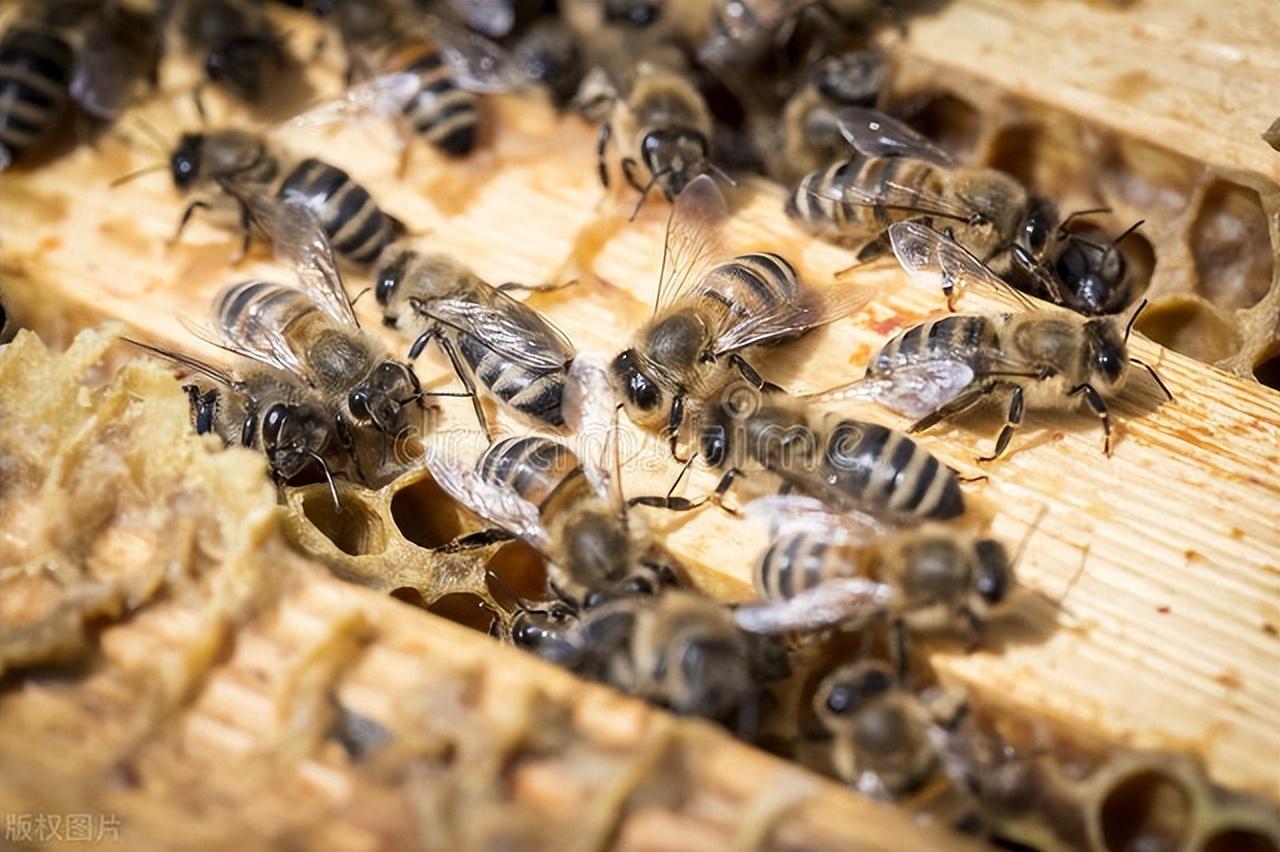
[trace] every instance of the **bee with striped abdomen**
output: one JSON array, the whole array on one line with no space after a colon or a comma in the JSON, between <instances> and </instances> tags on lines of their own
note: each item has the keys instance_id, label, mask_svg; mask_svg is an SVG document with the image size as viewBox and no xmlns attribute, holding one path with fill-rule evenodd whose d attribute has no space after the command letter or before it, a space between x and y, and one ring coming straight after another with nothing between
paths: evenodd
<instances>
[{"instance_id":1,"label":"bee with striped abdomen","mask_svg":"<svg viewBox=\"0 0 1280 852\"><path fill-rule=\"evenodd\" d=\"M862 511L890 521L944 520L961 516L966 508L956 473L908 435L881 425L830 414L818 415L802 402L780 393L762 393L740 385L722 391L717 401L702 408L699 419L699 448L701 457L714 468L724 472L716 491L721 498L741 475L762 469L779 478L786 487L814 497L833 507Z\"/></svg>"},{"instance_id":2,"label":"bee with striped abdomen","mask_svg":"<svg viewBox=\"0 0 1280 852\"><path fill-rule=\"evenodd\" d=\"M281 255L293 264L301 287L260 280L247 281L225 287L215 296L213 312L218 335L226 346L296 376L316 390L334 416L338 437L349 450L354 444L353 427L370 425L385 438L396 436L410 426L405 417L411 405L425 412L424 393L411 367L390 357L380 342L360 329L323 230L307 207L285 201L259 207L258 220Z\"/></svg>"},{"instance_id":3,"label":"bee with striped abdomen","mask_svg":"<svg viewBox=\"0 0 1280 852\"><path fill-rule=\"evenodd\" d=\"M904 415L920 418L909 431L920 431L955 416L997 393L1007 399L1007 417L992 454L980 460L989 462L1003 454L1026 409L1073 410L1083 401L1103 423L1106 455L1111 455L1112 443L1111 417L1106 401L1125 385L1135 364L1145 369L1171 401L1172 395L1152 366L1131 356L1127 344L1135 319L1146 303L1144 299L1130 314L1088 318L1055 306L1036 307L956 241L918 222L900 222L889 229L894 253L910 276L930 286L941 287L951 300L965 287L975 286L996 294L1012 294L1022 308L1019 312L984 315L956 314L918 324L894 336L872 359L862 379L820 395L824 399L871 398Z\"/></svg>"},{"instance_id":4,"label":"bee with striped abdomen","mask_svg":"<svg viewBox=\"0 0 1280 852\"><path fill-rule=\"evenodd\" d=\"M760 633L803 632L862 627L885 616L911 632L957 631L976 643L981 638L988 616L1008 603L1015 583L1016 555L1012 560L1001 542L934 522L911 527L891 527L858 510L833 512L817 499L795 496L777 496L752 501L747 511L770 521L775 537L757 564L753 582L763 602L741 606L735 615L741 628Z\"/></svg>"},{"instance_id":5,"label":"bee with striped abdomen","mask_svg":"<svg viewBox=\"0 0 1280 852\"><path fill-rule=\"evenodd\" d=\"M819 294L803 286L794 267L784 258L771 252L758 252L724 260L717 231L727 215L722 195L709 176L699 176L680 195L673 206L665 237L663 268L653 316L634 335L630 346L616 357L611 366L612 377L629 416L639 427L666 432L676 455L687 403L704 401L737 373L758 388L768 385L741 354L751 347L790 339L843 316L868 302L873 295L869 289L845 288L834 294Z\"/></svg>"},{"instance_id":6,"label":"bee with striped abdomen","mask_svg":"<svg viewBox=\"0 0 1280 852\"><path fill-rule=\"evenodd\" d=\"M338 497L325 456L333 436L333 419L317 395L290 373L255 362L235 371L221 369L190 356L131 340L132 344L194 375L195 381L183 387L190 400L193 422L197 435L216 434L229 446L242 446L264 453L273 481L286 483L314 462L324 474L336 506Z\"/></svg>"},{"instance_id":7,"label":"bee with striped abdomen","mask_svg":"<svg viewBox=\"0 0 1280 852\"><path fill-rule=\"evenodd\" d=\"M115 185L166 168L179 192L216 190L212 198L198 198L187 205L173 239L177 240L197 210L209 210L228 201L237 208L242 238L242 254L248 251L254 223L254 207L270 197L308 208L316 218L337 255L356 266L365 266L376 261L385 248L405 233L405 226L380 208L366 189L340 168L311 157L291 164L291 158L264 135L242 130L230 129L210 132L185 133L169 155L167 164L146 167L116 180Z\"/></svg>"},{"instance_id":8,"label":"bee with striped abdomen","mask_svg":"<svg viewBox=\"0 0 1280 852\"><path fill-rule=\"evenodd\" d=\"M310 111L299 119L305 123L341 121L352 117L378 116L394 120L406 138L415 135L447 155L464 156L475 147L480 127L479 94L514 90L528 82L517 63L496 44L432 14L419 12L400 0L351 0L338 5L333 17L347 51L349 86L343 98Z\"/></svg>"},{"instance_id":9,"label":"bee with striped abdomen","mask_svg":"<svg viewBox=\"0 0 1280 852\"><path fill-rule=\"evenodd\" d=\"M564 335L533 309L507 295L502 288L491 286L449 255L404 251L391 258L376 274L375 297L383 309L383 323L415 339L408 358L415 359L432 339L438 342L473 399L479 421L489 431L483 409L476 394L479 387L507 407L536 422L556 429L564 427L563 399L567 371L576 351Z\"/></svg>"},{"instance_id":10,"label":"bee with striped abdomen","mask_svg":"<svg viewBox=\"0 0 1280 852\"><path fill-rule=\"evenodd\" d=\"M598 458L583 458L561 442L539 436L507 438L491 445L469 471L444 458L427 461L439 484L466 506L495 525L493 529L453 542L450 549L472 547L515 535L547 557L553 591L563 599L585 607L616 594L647 594L676 580L676 569L649 536L646 526L627 509L635 505L649 505L683 512L699 504L677 497L624 499L618 480L613 398L604 370L579 357L570 369L571 410L568 417L581 433L596 440L607 434Z\"/></svg>"},{"instance_id":11,"label":"bee with striped abdomen","mask_svg":"<svg viewBox=\"0 0 1280 852\"><path fill-rule=\"evenodd\" d=\"M113 121L137 92L139 81L154 78L159 57L158 36L155 16L134 11L113 0L87 3L82 0L52 0L46 3L27 3L0 38L0 171L45 140L60 125L70 104L78 106L84 114L98 121Z\"/></svg>"}]
</instances>

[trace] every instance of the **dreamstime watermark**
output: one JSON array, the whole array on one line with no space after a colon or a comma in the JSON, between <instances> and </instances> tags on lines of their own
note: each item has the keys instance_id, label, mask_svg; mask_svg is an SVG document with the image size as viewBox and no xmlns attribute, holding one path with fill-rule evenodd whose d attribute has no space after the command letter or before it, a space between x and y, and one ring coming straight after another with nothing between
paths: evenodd
<instances>
[{"instance_id":1,"label":"dreamstime watermark","mask_svg":"<svg viewBox=\"0 0 1280 852\"><path fill-rule=\"evenodd\" d=\"M42 812L4 813L4 840L9 843L100 843L106 840L118 841L122 824L115 813L64 813Z\"/></svg>"}]
</instances>

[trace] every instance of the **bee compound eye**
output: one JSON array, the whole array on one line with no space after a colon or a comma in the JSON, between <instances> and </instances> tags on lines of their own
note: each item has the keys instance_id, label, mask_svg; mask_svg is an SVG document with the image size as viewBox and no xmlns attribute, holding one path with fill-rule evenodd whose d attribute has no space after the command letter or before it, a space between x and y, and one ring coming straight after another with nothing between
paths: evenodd
<instances>
[{"instance_id":1,"label":"bee compound eye","mask_svg":"<svg viewBox=\"0 0 1280 852\"><path fill-rule=\"evenodd\" d=\"M348 396L348 406L353 417L357 420L365 423L371 419L368 391L363 388L359 388L350 392Z\"/></svg>"}]
</instances>

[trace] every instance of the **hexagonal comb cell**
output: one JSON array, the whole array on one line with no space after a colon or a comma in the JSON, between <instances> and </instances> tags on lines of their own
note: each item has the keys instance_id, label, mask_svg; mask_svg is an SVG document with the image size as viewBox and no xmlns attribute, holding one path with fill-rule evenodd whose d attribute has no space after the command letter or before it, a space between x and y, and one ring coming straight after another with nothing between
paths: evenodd
<instances>
[{"instance_id":1,"label":"hexagonal comb cell","mask_svg":"<svg viewBox=\"0 0 1280 852\"><path fill-rule=\"evenodd\" d=\"M1182 849L1189 834L1192 812L1190 796L1177 778L1155 769L1148 769L1123 778L1110 789L1101 804L1098 822L1104 846L1110 852L1127 852L1139 850L1173 850Z\"/></svg>"},{"instance_id":2,"label":"hexagonal comb cell","mask_svg":"<svg viewBox=\"0 0 1280 852\"><path fill-rule=\"evenodd\" d=\"M1236 329L1213 307L1195 298L1174 297L1153 302L1136 321L1136 328L1151 339L1169 348L1206 362L1215 362L1228 358L1239 350L1241 343Z\"/></svg>"},{"instance_id":3,"label":"hexagonal comb cell","mask_svg":"<svg viewBox=\"0 0 1280 852\"><path fill-rule=\"evenodd\" d=\"M1201 852L1280 852L1280 848L1275 837L1269 836L1261 830L1250 828L1236 828L1228 827L1215 832L1204 841L1200 848Z\"/></svg>"},{"instance_id":4,"label":"hexagonal comb cell","mask_svg":"<svg viewBox=\"0 0 1280 852\"><path fill-rule=\"evenodd\" d=\"M909 124L940 144L945 150L963 161L974 151L982 130L982 117L972 103L951 93L942 92L933 95L917 98L914 104L906 105Z\"/></svg>"},{"instance_id":5,"label":"hexagonal comb cell","mask_svg":"<svg viewBox=\"0 0 1280 852\"><path fill-rule=\"evenodd\" d=\"M1197 276L1197 290L1216 305L1237 309L1252 307L1266 296L1272 285L1275 261L1268 231L1267 217L1257 192L1243 185L1221 179L1212 182L1203 195L1189 235Z\"/></svg>"}]
</instances>

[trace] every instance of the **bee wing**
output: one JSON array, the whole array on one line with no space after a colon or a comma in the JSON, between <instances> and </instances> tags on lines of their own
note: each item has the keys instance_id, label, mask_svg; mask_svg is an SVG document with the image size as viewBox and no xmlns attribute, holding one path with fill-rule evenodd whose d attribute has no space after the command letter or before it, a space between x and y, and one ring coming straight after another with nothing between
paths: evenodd
<instances>
[{"instance_id":1,"label":"bee wing","mask_svg":"<svg viewBox=\"0 0 1280 852\"><path fill-rule=\"evenodd\" d=\"M384 118L399 115L417 92L420 86L419 76L406 70L379 75L348 86L341 96L321 102L304 111L290 120L287 125L294 127L312 127L358 121L372 117Z\"/></svg>"},{"instance_id":2,"label":"bee wing","mask_svg":"<svg viewBox=\"0 0 1280 852\"><path fill-rule=\"evenodd\" d=\"M1012 287L983 262L953 239L919 221L902 221L889 226L888 233L893 251L899 262L913 280L935 291L940 289L949 295L972 288L1028 311L1035 306L1026 296Z\"/></svg>"},{"instance_id":3,"label":"bee wing","mask_svg":"<svg viewBox=\"0 0 1280 852\"><path fill-rule=\"evenodd\" d=\"M462 464L458 459L444 457L438 450L427 454L426 464L435 482L452 497L468 509L496 526L513 534L544 554L549 549L550 539L540 520L536 507L510 490L485 481L475 470Z\"/></svg>"},{"instance_id":4,"label":"bee wing","mask_svg":"<svg viewBox=\"0 0 1280 852\"><path fill-rule=\"evenodd\" d=\"M579 437L579 444L587 449L579 455L586 475L597 494L624 510L620 476L618 406L613 386L609 378L603 355L595 351L580 353L570 366L564 393L563 405L565 421Z\"/></svg>"},{"instance_id":5,"label":"bee wing","mask_svg":"<svg viewBox=\"0 0 1280 852\"><path fill-rule=\"evenodd\" d=\"M216 333L183 317L179 318L180 323L191 333L207 343L235 355L251 359L272 368L285 371L308 382L312 379L306 366L277 329L263 319L258 309L258 302L238 316L234 329L220 324ZM240 282L222 288L213 300L215 305L225 301L223 294L248 282Z\"/></svg>"},{"instance_id":6,"label":"bee wing","mask_svg":"<svg viewBox=\"0 0 1280 852\"><path fill-rule=\"evenodd\" d=\"M768 522L773 536L804 533L821 536L828 542L839 545L854 545L867 543L886 530L887 526L871 515L852 509L834 512L823 502L813 497L790 495L772 495L752 500L745 508L746 515Z\"/></svg>"},{"instance_id":7,"label":"bee wing","mask_svg":"<svg viewBox=\"0 0 1280 852\"><path fill-rule=\"evenodd\" d=\"M130 338L122 338L126 343L167 361L184 369L202 376L224 386L232 386L235 382L234 377L227 371L189 355L155 346Z\"/></svg>"},{"instance_id":8,"label":"bee wing","mask_svg":"<svg viewBox=\"0 0 1280 852\"><path fill-rule=\"evenodd\" d=\"M893 606L899 596L892 587L863 577L831 579L788 599L739 607L733 615L739 628L752 633L775 634L796 631L810 631L863 622Z\"/></svg>"},{"instance_id":9,"label":"bee wing","mask_svg":"<svg viewBox=\"0 0 1280 852\"><path fill-rule=\"evenodd\" d=\"M655 311L678 301L703 281L717 260L725 256L721 230L728 216L725 199L713 179L702 174L686 185L672 205L667 225Z\"/></svg>"},{"instance_id":10,"label":"bee wing","mask_svg":"<svg viewBox=\"0 0 1280 852\"><path fill-rule=\"evenodd\" d=\"M515 9L513 0L448 0L449 7L470 27L491 38L501 38L511 33L515 23Z\"/></svg>"},{"instance_id":11,"label":"bee wing","mask_svg":"<svg viewBox=\"0 0 1280 852\"><path fill-rule=\"evenodd\" d=\"M357 328L359 324L345 289L331 244L314 212L299 196L286 195L279 201L259 193L252 196L250 203L254 219L272 241L276 257L293 268L304 291L338 324Z\"/></svg>"},{"instance_id":12,"label":"bee wing","mask_svg":"<svg viewBox=\"0 0 1280 852\"><path fill-rule=\"evenodd\" d=\"M887 179L877 179L874 187L864 187L848 182L821 181L819 186L807 186L807 193L821 200L850 205L878 207L893 211L901 211L927 216L934 216L966 223L974 218L974 211L936 192L924 188L910 187Z\"/></svg>"},{"instance_id":13,"label":"bee wing","mask_svg":"<svg viewBox=\"0 0 1280 852\"><path fill-rule=\"evenodd\" d=\"M888 375L862 378L845 385L802 397L827 402L854 399L861 399L875 401L905 416L916 418L922 417L940 408L958 397L975 379L975 371L970 364L957 359L935 358L895 366Z\"/></svg>"},{"instance_id":14,"label":"bee wing","mask_svg":"<svg viewBox=\"0 0 1280 852\"><path fill-rule=\"evenodd\" d=\"M850 145L864 155L875 157L911 157L928 161L944 167L954 167L955 162L949 154L926 137L902 122L874 109L847 105L835 111L837 122L843 136Z\"/></svg>"},{"instance_id":15,"label":"bee wing","mask_svg":"<svg viewBox=\"0 0 1280 852\"><path fill-rule=\"evenodd\" d=\"M531 308L496 290L495 305L486 305L463 299L437 299L419 303L418 310L433 319L471 335L488 347L508 359L531 369L545 372L563 369L574 357L574 347L560 330Z\"/></svg>"},{"instance_id":16,"label":"bee wing","mask_svg":"<svg viewBox=\"0 0 1280 852\"><path fill-rule=\"evenodd\" d=\"M749 315L735 320L732 316L714 342L714 354L722 355L751 346L797 335L844 317L868 304L878 293L874 287L831 287L820 293L804 287L796 300L767 313ZM731 292L750 287L735 276L717 276L717 291L727 298L730 305L750 304L745 293Z\"/></svg>"},{"instance_id":17,"label":"bee wing","mask_svg":"<svg viewBox=\"0 0 1280 852\"><path fill-rule=\"evenodd\" d=\"M433 14L425 19L426 27L437 43L442 55L454 73L457 82L462 88L481 93L494 93L510 91L525 87L530 81L517 60L503 48L491 40Z\"/></svg>"}]
</instances>

